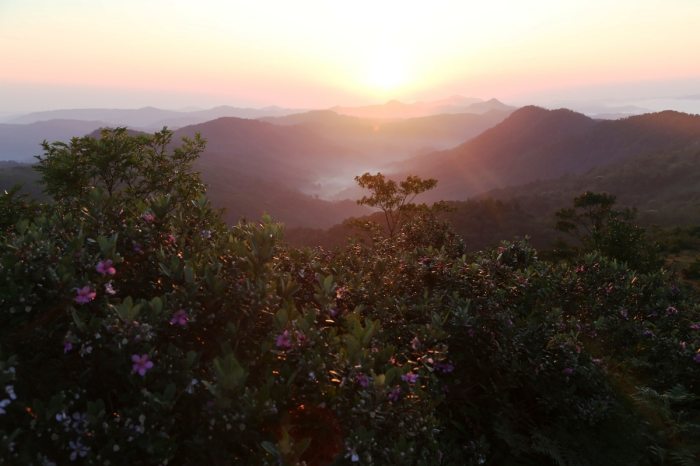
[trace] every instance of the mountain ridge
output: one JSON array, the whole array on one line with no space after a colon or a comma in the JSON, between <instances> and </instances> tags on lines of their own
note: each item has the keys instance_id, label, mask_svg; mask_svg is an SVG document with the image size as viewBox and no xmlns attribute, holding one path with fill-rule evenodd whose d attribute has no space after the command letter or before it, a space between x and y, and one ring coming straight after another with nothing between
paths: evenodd
<instances>
[{"instance_id":1,"label":"mountain ridge","mask_svg":"<svg viewBox=\"0 0 700 466\"><path fill-rule=\"evenodd\" d=\"M582 114L566 109L547 110L539 107L529 106L515 111L502 122L455 148L419 156L405 162L392 170L397 178L409 173L439 179L438 188L430 193L432 199L461 200L485 191L542 179L551 179L569 173L574 174L631 157L656 151L673 150L700 144L700 116L670 111L628 117L620 120L594 120Z\"/></svg>"}]
</instances>

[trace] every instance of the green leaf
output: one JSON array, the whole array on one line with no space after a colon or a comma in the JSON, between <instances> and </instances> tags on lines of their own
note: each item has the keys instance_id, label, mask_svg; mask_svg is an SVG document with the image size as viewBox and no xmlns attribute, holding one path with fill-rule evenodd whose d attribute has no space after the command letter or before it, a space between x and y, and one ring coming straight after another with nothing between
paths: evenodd
<instances>
[{"instance_id":1,"label":"green leaf","mask_svg":"<svg viewBox=\"0 0 700 466\"><path fill-rule=\"evenodd\" d=\"M248 374L232 353L228 353L222 358L214 358L213 365L218 378L219 385L226 390L235 390L244 384Z\"/></svg>"},{"instance_id":2,"label":"green leaf","mask_svg":"<svg viewBox=\"0 0 700 466\"><path fill-rule=\"evenodd\" d=\"M160 297L155 297L149 301L149 306L153 312L154 311L157 315L161 313L163 309L163 303Z\"/></svg>"},{"instance_id":3,"label":"green leaf","mask_svg":"<svg viewBox=\"0 0 700 466\"><path fill-rule=\"evenodd\" d=\"M86 330L86 326L85 324L79 316L77 312L74 308L71 308L71 313L73 320L80 331L84 331Z\"/></svg>"},{"instance_id":4,"label":"green leaf","mask_svg":"<svg viewBox=\"0 0 700 466\"><path fill-rule=\"evenodd\" d=\"M176 392L176 388L174 384L173 383L169 383L165 388L164 392L163 393L163 400L164 400L168 402L172 401L175 397Z\"/></svg>"},{"instance_id":5,"label":"green leaf","mask_svg":"<svg viewBox=\"0 0 700 466\"><path fill-rule=\"evenodd\" d=\"M194 276L194 272L192 268L188 265L186 265L183 270L184 270L184 277L185 283L189 284L193 284L195 280Z\"/></svg>"}]
</instances>

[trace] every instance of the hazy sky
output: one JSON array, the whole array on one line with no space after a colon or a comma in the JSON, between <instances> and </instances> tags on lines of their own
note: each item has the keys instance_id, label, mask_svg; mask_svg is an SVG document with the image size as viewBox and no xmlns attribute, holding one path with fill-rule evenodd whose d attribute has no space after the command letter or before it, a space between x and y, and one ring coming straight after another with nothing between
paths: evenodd
<instances>
[{"instance_id":1,"label":"hazy sky","mask_svg":"<svg viewBox=\"0 0 700 466\"><path fill-rule=\"evenodd\" d=\"M598 99L621 104L693 96L685 102L700 102L700 0L461 0L457 1L361 0L246 0L0 0L0 113L71 107L131 107L153 105L171 108L225 104L259 106L327 107L337 104L359 104L396 98L406 100L441 98L453 94L480 97L496 97L514 103L568 102L578 99Z\"/></svg>"}]
</instances>

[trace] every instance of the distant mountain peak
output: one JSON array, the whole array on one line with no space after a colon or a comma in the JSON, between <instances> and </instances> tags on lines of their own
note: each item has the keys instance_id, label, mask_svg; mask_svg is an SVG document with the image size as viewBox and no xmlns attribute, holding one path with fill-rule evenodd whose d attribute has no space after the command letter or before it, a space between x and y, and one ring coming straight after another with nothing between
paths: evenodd
<instances>
[{"instance_id":1,"label":"distant mountain peak","mask_svg":"<svg viewBox=\"0 0 700 466\"><path fill-rule=\"evenodd\" d=\"M402 107L407 105L402 102L396 99L393 99L388 101L384 104L387 106Z\"/></svg>"}]
</instances>

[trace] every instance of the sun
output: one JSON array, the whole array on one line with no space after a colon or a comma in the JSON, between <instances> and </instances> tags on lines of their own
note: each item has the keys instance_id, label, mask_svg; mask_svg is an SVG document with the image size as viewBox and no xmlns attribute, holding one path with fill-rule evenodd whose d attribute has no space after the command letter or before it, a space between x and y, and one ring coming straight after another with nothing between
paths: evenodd
<instances>
[{"instance_id":1,"label":"sun","mask_svg":"<svg viewBox=\"0 0 700 466\"><path fill-rule=\"evenodd\" d=\"M374 58L368 65L365 72L364 83L372 93L385 94L395 92L399 90L409 82L409 74L405 63L399 57L388 54L383 54Z\"/></svg>"}]
</instances>

